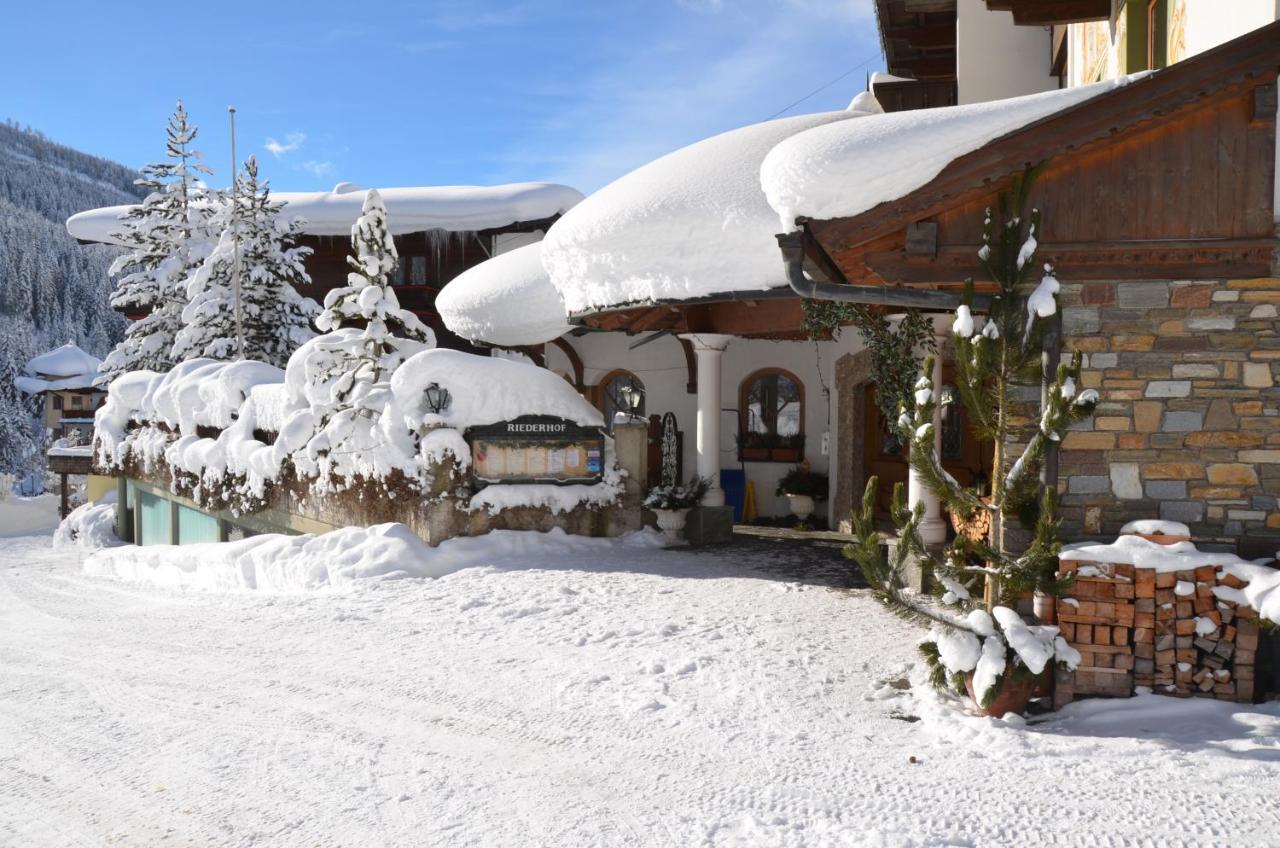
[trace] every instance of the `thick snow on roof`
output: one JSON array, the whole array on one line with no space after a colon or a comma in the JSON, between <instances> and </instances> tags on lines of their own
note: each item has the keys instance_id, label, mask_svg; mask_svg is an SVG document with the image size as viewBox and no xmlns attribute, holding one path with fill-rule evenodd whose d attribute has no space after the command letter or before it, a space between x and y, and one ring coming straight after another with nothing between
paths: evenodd
<instances>
[{"instance_id":1,"label":"thick snow on roof","mask_svg":"<svg viewBox=\"0 0 1280 848\"><path fill-rule=\"evenodd\" d=\"M437 229L459 232L498 228L517 222L539 220L563 213L582 199L581 193L570 187L549 183L528 182L491 186L439 186L379 189L388 211L390 229L394 235ZM360 215L365 194L364 189L351 183L340 183L328 192L271 192L272 199L284 203L283 217L302 221L301 232L311 235L349 236L352 225ZM120 217L132 207L112 206L79 212L67 220L67 230L73 237L85 241L116 243L112 235L121 229Z\"/></svg>"},{"instance_id":2,"label":"thick snow on roof","mask_svg":"<svg viewBox=\"0 0 1280 848\"><path fill-rule=\"evenodd\" d=\"M28 374L61 378L85 375L96 375L101 365L101 360L85 352L71 341L61 346L31 359L24 368Z\"/></svg>"},{"instance_id":3,"label":"thick snow on roof","mask_svg":"<svg viewBox=\"0 0 1280 848\"><path fill-rule=\"evenodd\" d=\"M847 110L779 119L732 130L677 150L622 177L587 198L558 221L543 240L543 263L570 312L633 303L692 298L733 291L764 290L788 284L776 243L777 221L759 185L759 167L766 154L779 142L805 130L869 114Z\"/></svg>"},{"instance_id":4,"label":"thick snow on roof","mask_svg":"<svg viewBox=\"0 0 1280 848\"><path fill-rule=\"evenodd\" d=\"M776 145L764 159L760 172L761 185L785 230L794 230L796 217L827 219L855 216L885 202L900 198L930 182L952 161L1012 131L1134 81L1147 74L1138 74L1090 85L989 102L878 115L870 120L846 122L810 129Z\"/></svg>"},{"instance_id":5,"label":"thick snow on roof","mask_svg":"<svg viewBox=\"0 0 1280 848\"><path fill-rule=\"evenodd\" d=\"M504 346L537 345L557 338L570 330L563 301L544 269L541 258L541 243L533 243L495 257L469 269L447 284L436 298L435 305L445 324L451 331L466 339Z\"/></svg>"}]
</instances>

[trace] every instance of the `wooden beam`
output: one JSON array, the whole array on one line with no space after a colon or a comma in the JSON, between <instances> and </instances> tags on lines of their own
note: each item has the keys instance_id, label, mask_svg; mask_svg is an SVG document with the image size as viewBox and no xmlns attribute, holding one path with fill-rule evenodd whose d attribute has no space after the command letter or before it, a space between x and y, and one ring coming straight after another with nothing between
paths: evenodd
<instances>
[{"instance_id":1,"label":"wooden beam","mask_svg":"<svg viewBox=\"0 0 1280 848\"><path fill-rule=\"evenodd\" d=\"M1275 244L1273 239L1207 239L1199 240L1070 244L1041 243L1038 258L1053 263L1057 274L1063 279L1082 280L1148 280L1245 278L1269 276ZM861 259L869 269L889 285L956 285L968 277L982 279L983 272L976 257L980 244L946 246L932 259L908 256L903 251L881 251L862 254Z\"/></svg>"},{"instance_id":2,"label":"wooden beam","mask_svg":"<svg viewBox=\"0 0 1280 848\"><path fill-rule=\"evenodd\" d=\"M948 54L910 58L899 58L893 64L889 72L896 75L908 74L918 80L954 79L956 75L956 60L953 52Z\"/></svg>"},{"instance_id":3,"label":"wooden beam","mask_svg":"<svg viewBox=\"0 0 1280 848\"><path fill-rule=\"evenodd\" d=\"M956 10L956 0L902 0L904 10L909 13L917 14L924 13L951 12Z\"/></svg>"},{"instance_id":4,"label":"wooden beam","mask_svg":"<svg viewBox=\"0 0 1280 848\"><path fill-rule=\"evenodd\" d=\"M1015 24L1023 26L1040 26L1099 20L1109 20L1111 11L1111 0L987 0L987 8L992 11L1012 11Z\"/></svg>"},{"instance_id":5,"label":"wooden beam","mask_svg":"<svg viewBox=\"0 0 1280 848\"><path fill-rule=\"evenodd\" d=\"M940 48L954 48L956 44L956 31L954 23L949 25L917 26L904 26L888 28L884 33L884 39L905 42L907 46L923 49Z\"/></svg>"},{"instance_id":6,"label":"wooden beam","mask_svg":"<svg viewBox=\"0 0 1280 848\"><path fill-rule=\"evenodd\" d=\"M580 393L585 390L584 371L584 364L581 357L566 338L560 337L548 343L560 350L569 361L573 370L574 386Z\"/></svg>"},{"instance_id":7,"label":"wooden beam","mask_svg":"<svg viewBox=\"0 0 1280 848\"><path fill-rule=\"evenodd\" d=\"M1029 0L1029 2L1015 2L1013 10L1014 24L1021 26L1042 26L1104 20L1109 20L1111 12L1111 0L1047 0L1040 2Z\"/></svg>"}]
</instances>

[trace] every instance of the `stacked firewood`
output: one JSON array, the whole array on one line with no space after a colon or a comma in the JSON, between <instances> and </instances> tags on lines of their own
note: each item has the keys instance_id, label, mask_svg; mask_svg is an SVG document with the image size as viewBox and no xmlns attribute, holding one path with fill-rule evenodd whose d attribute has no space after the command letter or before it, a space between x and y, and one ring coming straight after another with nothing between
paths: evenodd
<instances>
[{"instance_id":1,"label":"stacked firewood","mask_svg":"<svg viewBox=\"0 0 1280 848\"><path fill-rule=\"evenodd\" d=\"M1135 685L1152 687L1156 692L1250 702L1254 695L1254 669L1259 630L1255 611L1215 592L1217 586L1240 589L1245 583L1219 566L1209 565L1190 570L1159 571L1120 564L1063 561L1060 573L1076 575L1069 596L1058 599L1057 611L1063 637L1081 653L1081 664L1071 680L1059 678L1057 702L1064 703L1076 695L1129 695Z\"/></svg>"}]
</instances>

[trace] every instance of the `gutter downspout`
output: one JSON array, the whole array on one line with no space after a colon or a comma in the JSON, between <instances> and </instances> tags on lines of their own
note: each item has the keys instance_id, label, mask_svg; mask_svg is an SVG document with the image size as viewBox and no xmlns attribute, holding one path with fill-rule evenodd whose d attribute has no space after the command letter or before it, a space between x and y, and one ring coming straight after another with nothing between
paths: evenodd
<instances>
[{"instance_id":1,"label":"gutter downspout","mask_svg":"<svg viewBox=\"0 0 1280 848\"><path fill-rule=\"evenodd\" d=\"M804 253L802 231L776 235L782 255L790 288L798 296L806 299L951 311L963 303L962 293L878 286L862 286L839 283L825 283L812 280L805 276L803 269ZM974 294L971 305L975 311L985 311L990 305L990 296Z\"/></svg>"}]
</instances>

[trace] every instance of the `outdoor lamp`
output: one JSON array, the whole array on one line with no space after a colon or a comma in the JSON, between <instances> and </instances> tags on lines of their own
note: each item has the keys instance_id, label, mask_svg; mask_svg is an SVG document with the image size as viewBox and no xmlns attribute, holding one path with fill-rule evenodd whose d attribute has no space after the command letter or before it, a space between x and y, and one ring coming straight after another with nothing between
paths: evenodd
<instances>
[{"instance_id":1,"label":"outdoor lamp","mask_svg":"<svg viewBox=\"0 0 1280 848\"><path fill-rule=\"evenodd\" d=\"M955 403L957 399L955 386L950 384L943 384L940 394L940 403L944 419L949 415L949 407Z\"/></svg>"},{"instance_id":2,"label":"outdoor lamp","mask_svg":"<svg viewBox=\"0 0 1280 848\"><path fill-rule=\"evenodd\" d=\"M643 395L641 391L633 385L628 385L620 388L619 395L626 410L632 415L636 415L641 403Z\"/></svg>"},{"instance_id":3,"label":"outdoor lamp","mask_svg":"<svg viewBox=\"0 0 1280 848\"><path fill-rule=\"evenodd\" d=\"M450 394L448 390L440 386L436 383L431 383L424 391L427 404L431 412L435 414L440 414L449 408L450 401Z\"/></svg>"}]
</instances>

